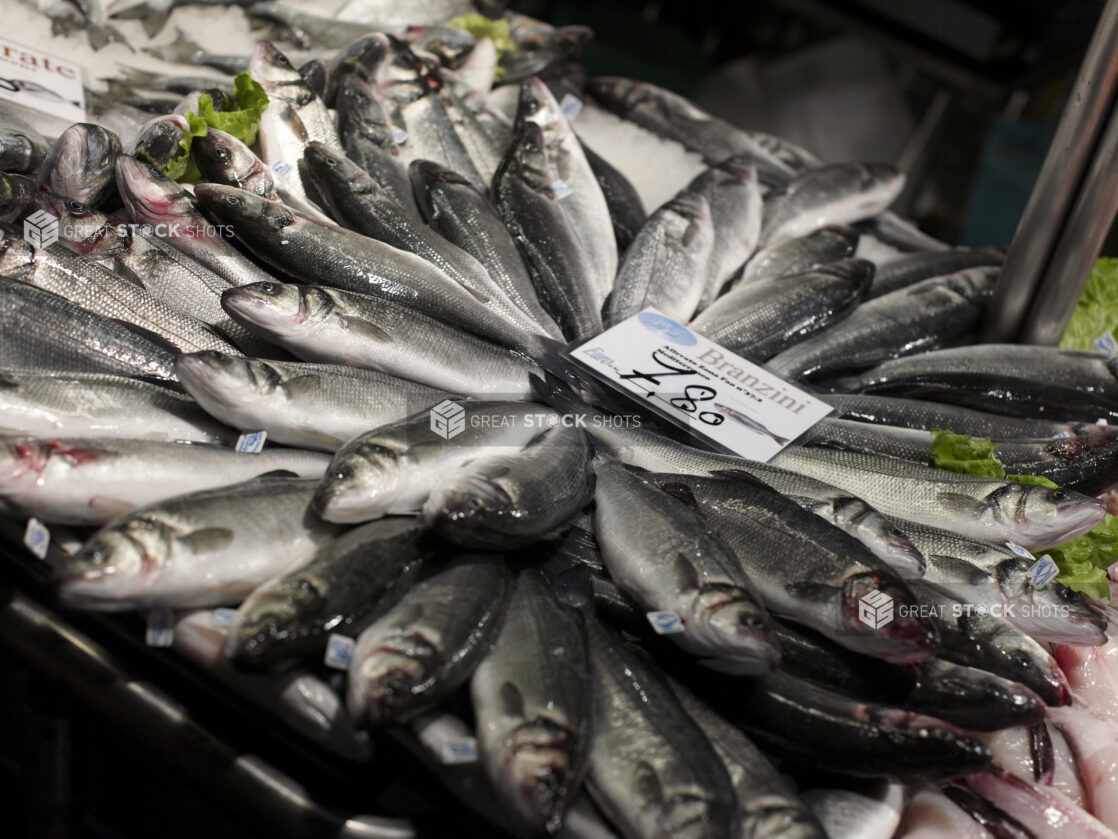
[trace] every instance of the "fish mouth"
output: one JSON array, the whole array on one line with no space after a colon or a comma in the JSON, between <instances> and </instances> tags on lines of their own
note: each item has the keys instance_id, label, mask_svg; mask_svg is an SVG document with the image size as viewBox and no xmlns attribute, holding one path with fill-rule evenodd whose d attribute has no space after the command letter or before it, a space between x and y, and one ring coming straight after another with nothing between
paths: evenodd
<instances>
[{"instance_id":1,"label":"fish mouth","mask_svg":"<svg viewBox=\"0 0 1118 839\"><path fill-rule=\"evenodd\" d=\"M411 655L399 649L391 640L369 651L364 658L351 673L347 702L348 711L355 720L365 720L373 726L395 720L407 709L416 692L428 682L427 660L432 651L430 644L422 643L418 655Z\"/></svg>"},{"instance_id":2,"label":"fish mouth","mask_svg":"<svg viewBox=\"0 0 1118 839\"><path fill-rule=\"evenodd\" d=\"M910 592L875 572L865 572L848 577L843 584L842 600L845 631L843 639L852 649L892 663L920 663L934 655L939 645L939 632L929 618L898 613L900 608L915 605L917 601Z\"/></svg>"},{"instance_id":3,"label":"fish mouth","mask_svg":"<svg viewBox=\"0 0 1118 839\"><path fill-rule=\"evenodd\" d=\"M313 495L312 505L317 514L326 521L337 523L354 524L381 518L387 513L390 501L382 497L375 489L349 485L335 486L320 485Z\"/></svg>"}]
</instances>

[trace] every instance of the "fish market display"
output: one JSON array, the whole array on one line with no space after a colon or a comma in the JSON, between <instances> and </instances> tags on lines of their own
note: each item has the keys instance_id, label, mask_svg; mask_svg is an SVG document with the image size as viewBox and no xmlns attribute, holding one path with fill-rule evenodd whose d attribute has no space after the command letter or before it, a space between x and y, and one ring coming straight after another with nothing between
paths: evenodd
<instances>
[{"instance_id":1,"label":"fish market display","mask_svg":"<svg viewBox=\"0 0 1118 839\"><path fill-rule=\"evenodd\" d=\"M578 61L591 30L547 24L486 0L352 0L328 9L307 3L160 0L118 5L87 1L20 6L116 64L87 76L86 120L68 126L0 108L0 513L34 552L46 532L58 609L170 613L171 655L351 764L378 764L388 745L443 787L504 836L795 839L1110 837L1118 830L1118 680L1108 566L1118 558L1108 506L1118 474L1118 363L1100 353L976 341L1004 261L1004 249L950 247L891 210L906 174L882 161L823 160L787 139L728 123L653 83L587 73ZM714 448L649 411L653 393L626 398L580 370L577 345L639 314L677 348L706 339L809 391L833 411L802 433L719 395L701 416L779 450L766 463ZM220 41L185 23L193 15L230 28ZM15 544L10 562L39 561Z\"/></svg>"}]
</instances>

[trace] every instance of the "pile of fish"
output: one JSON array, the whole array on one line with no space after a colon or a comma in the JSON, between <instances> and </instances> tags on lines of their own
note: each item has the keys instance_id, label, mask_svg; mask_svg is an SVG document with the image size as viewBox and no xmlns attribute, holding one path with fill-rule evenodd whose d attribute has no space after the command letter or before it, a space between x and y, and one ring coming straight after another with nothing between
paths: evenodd
<instances>
[{"instance_id":1,"label":"pile of fish","mask_svg":"<svg viewBox=\"0 0 1118 839\"><path fill-rule=\"evenodd\" d=\"M0 510L77 538L56 568L60 601L72 609L174 613L174 648L348 760L371 760L369 732L408 737L444 782L509 833L644 837L1115 837L1118 819L1118 648L1107 640L1111 609L1053 582L1038 586L1014 545L1039 552L1092 530L1107 511L1097 496L1118 480L1118 418L1118 381L1102 355L972 342L1003 260L1000 252L947 247L888 210L905 179L890 165L822 162L783 139L738 129L664 89L621 78L585 78L574 58L589 33L510 15L514 52L439 23L472 3L370 3L367 17L342 24L268 2L249 11L284 22L318 58L299 69L269 40L226 70L248 69L270 97L254 148L215 128L192 145L202 180L190 187L163 176L207 77L127 77L79 123L48 139L8 114L0 128ZM650 306L791 381L817 390L835 411L766 464L706 450L575 376L563 350ZM704 164L663 206L649 207L615 165L626 148L592 147L579 135L588 118L622 125L663 146L666 173L684 152ZM1047 476L1058 488L944 472L928 465L933 427L993 439L1009 474ZM58 220L59 242L25 236L24 220L41 210ZM262 451L239 451L256 432L267 433ZM325 664L348 671L341 696ZM888 601L892 619L865 612Z\"/></svg>"}]
</instances>

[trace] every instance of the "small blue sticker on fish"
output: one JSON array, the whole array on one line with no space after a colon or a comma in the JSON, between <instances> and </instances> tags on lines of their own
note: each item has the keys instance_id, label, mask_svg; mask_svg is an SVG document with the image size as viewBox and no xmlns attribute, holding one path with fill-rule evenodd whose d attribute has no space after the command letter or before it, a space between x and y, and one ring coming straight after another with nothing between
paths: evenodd
<instances>
[{"instance_id":1,"label":"small blue sticker on fish","mask_svg":"<svg viewBox=\"0 0 1118 839\"><path fill-rule=\"evenodd\" d=\"M1027 575L1035 588L1041 588L1053 580L1059 574L1059 569L1057 565L1050 555L1045 554L1027 570Z\"/></svg>"},{"instance_id":2,"label":"small blue sticker on fish","mask_svg":"<svg viewBox=\"0 0 1118 839\"><path fill-rule=\"evenodd\" d=\"M286 175L293 171L293 166L283 161L278 161L272 166L272 170L276 173L282 175Z\"/></svg>"},{"instance_id":3,"label":"small blue sticker on fish","mask_svg":"<svg viewBox=\"0 0 1118 839\"><path fill-rule=\"evenodd\" d=\"M324 662L330 668L342 670L348 670L351 664L356 643L354 639L340 634L332 634L328 637Z\"/></svg>"},{"instance_id":4,"label":"small blue sticker on fish","mask_svg":"<svg viewBox=\"0 0 1118 839\"><path fill-rule=\"evenodd\" d=\"M439 757L443 764L448 765L473 763L477 762L478 756L477 739L472 737L464 737L447 741L440 744Z\"/></svg>"},{"instance_id":5,"label":"small blue sticker on fish","mask_svg":"<svg viewBox=\"0 0 1118 839\"><path fill-rule=\"evenodd\" d=\"M1061 439L1069 438L1073 436L1070 431L1064 430L1056 434L1055 437Z\"/></svg>"},{"instance_id":6,"label":"small blue sticker on fish","mask_svg":"<svg viewBox=\"0 0 1118 839\"><path fill-rule=\"evenodd\" d=\"M258 431L256 432L246 433L239 436L235 445L235 451L243 453L257 454L262 451L267 437L266 431Z\"/></svg>"},{"instance_id":7,"label":"small blue sticker on fish","mask_svg":"<svg viewBox=\"0 0 1118 839\"><path fill-rule=\"evenodd\" d=\"M393 126L391 135L393 143L397 145L403 144L408 138L408 134L404 129L394 126Z\"/></svg>"},{"instance_id":8,"label":"small blue sticker on fish","mask_svg":"<svg viewBox=\"0 0 1118 839\"><path fill-rule=\"evenodd\" d=\"M566 93L559 104L561 112L570 120L575 119L584 106L582 100L570 93Z\"/></svg>"},{"instance_id":9,"label":"small blue sticker on fish","mask_svg":"<svg viewBox=\"0 0 1118 839\"><path fill-rule=\"evenodd\" d=\"M23 539L25 546L36 556L40 559L45 559L50 542L50 533L46 526L39 520L35 518L30 518L27 523Z\"/></svg>"},{"instance_id":10,"label":"small blue sticker on fish","mask_svg":"<svg viewBox=\"0 0 1118 839\"><path fill-rule=\"evenodd\" d=\"M1097 350L1108 355L1114 355L1118 350L1118 342L1109 330L1094 340L1094 345Z\"/></svg>"},{"instance_id":11,"label":"small blue sticker on fish","mask_svg":"<svg viewBox=\"0 0 1118 839\"><path fill-rule=\"evenodd\" d=\"M552 186L552 192L557 199L561 199L570 195L573 191L571 187L564 181L560 180L554 180Z\"/></svg>"},{"instance_id":12,"label":"small blue sticker on fish","mask_svg":"<svg viewBox=\"0 0 1118 839\"><path fill-rule=\"evenodd\" d=\"M663 315L652 311L643 311L636 316L641 324L651 331L664 333L665 338L671 342L685 346L693 346L698 342L695 335L683 326Z\"/></svg>"},{"instance_id":13,"label":"small blue sticker on fish","mask_svg":"<svg viewBox=\"0 0 1118 839\"><path fill-rule=\"evenodd\" d=\"M211 617L213 625L222 628L227 628L233 625L237 612L235 609L227 608L220 608L213 611Z\"/></svg>"},{"instance_id":14,"label":"small blue sticker on fish","mask_svg":"<svg viewBox=\"0 0 1118 839\"><path fill-rule=\"evenodd\" d=\"M169 610L162 609L153 611L148 614L147 625L145 635L145 644L150 647L163 648L171 648L173 641L173 628L174 618L173 613Z\"/></svg>"},{"instance_id":15,"label":"small blue sticker on fish","mask_svg":"<svg viewBox=\"0 0 1118 839\"><path fill-rule=\"evenodd\" d=\"M682 633L685 628L681 619L677 613L669 611L653 611L646 613L646 617L656 633L662 635Z\"/></svg>"},{"instance_id":16,"label":"small blue sticker on fish","mask_svg":"<svg viewBox=\"0 0 1118 839\"><path fill-rule=\"evenodd\" d=\"M1012 552L1023 558L1033 560L1035 559L1034 555L1027 549L1019 545L1009 541L1005 542L1005 544Z\"/></svg>"}]
</instances>

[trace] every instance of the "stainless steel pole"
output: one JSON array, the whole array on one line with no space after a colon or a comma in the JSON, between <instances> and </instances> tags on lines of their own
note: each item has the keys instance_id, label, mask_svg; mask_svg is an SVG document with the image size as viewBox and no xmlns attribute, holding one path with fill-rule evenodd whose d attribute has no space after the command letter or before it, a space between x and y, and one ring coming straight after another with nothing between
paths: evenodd
<instances>
[{"instance_id":1,"label":"stainless steel pole","mask_svg":"<svg viewBox=\"0 0 1118 839\"><path fill-rule=\"evenodd\" d=\"M984 341L1012 341L1018 339L1041 280L1051 263L1060 233L1068 218L1076 196L1083 187L1086 172L1113 103L1118 77L1118 0L1108 0L1100 18L1047 156L1006 258L981 335Z\"/></svg>"}]
</instances>

